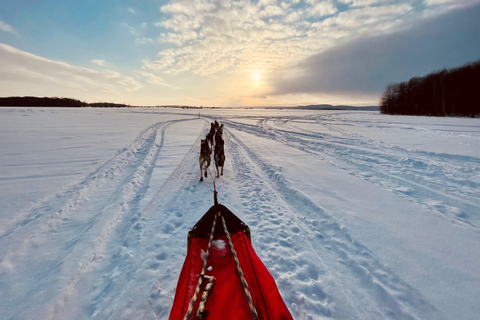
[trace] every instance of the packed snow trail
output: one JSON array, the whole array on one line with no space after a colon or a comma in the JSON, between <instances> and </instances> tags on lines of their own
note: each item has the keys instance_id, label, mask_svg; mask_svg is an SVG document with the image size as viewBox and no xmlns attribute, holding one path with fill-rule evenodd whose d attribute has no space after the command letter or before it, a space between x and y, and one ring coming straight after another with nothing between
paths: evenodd
<instances>
[{"instance_id":1,"label":"packed snow trail","mask_svg":"<svg viewBox=\"0 0 480 320\"><path fill-rule=\"evenodd\" d=\"M160 154L164 146L165 132L169 127L189 120L174 120L155 124L141 132L132 144L124 148L114 157L108 160L67 191L41 202L21 215L16 216L10 225L5 226L1 235L3 256L1 265L10 273L29 274L28 278L17 279L13 275L1 282L9 290L3 291L2 300L7 306L17 304L24 305L21 315L15 311L6 318L32 319L40 315L47 318L67 318L76 313L78 308L86 307L95 315L94 306L75 305L82 297L82 287L89 293L102 277L92 279L92 272L99 269L108 261L106 268L118 269L125 251L132 251L127 238L123 239L131 228L138 229L140 225L139 220L149 187L153 172L166 161L178 162L173 152L167 153L167 158L163 159ZM194 152L190 141L189 145L190 153ZM202 123L202 130L205 126L205 121L195 120ZM14 242L9 238L24 240ZM35 299L28 293L34 292ZM120 242L124 247L118 248ZM89 286L84 284L93 281Z\"/></svg>"},{"instance_id":2,"label":"packed snow trail","mask_svg":"<svg viewBox=\"0 0 480 320\"><path fill-rule=\"evenodd\" d=\"M288 302L296 319L314 319L318 316L341 318L374 318L385 319L394 314L396 318L414 319L416 315L407 309L412 306L415 311L431 315L438 312L429 303L423 300L417 292L399 279L376 259L365 247L351 239L345 228L323 209L295 189L289 186L281 172L266 163L236 137L231 145L234 150L231 155L236 161L235 167L239 176L235 180L238 184L236 188L244 201L241 212L245 213L245 220L252 228L252 234L256 235L254 243L259 247L259 255L267 266L272 266L271 271L280 275L289 275L278 278L278 283ZM341 301L341 308L335 306ZM301 248L302 244L309 246ZM414 305L408 306L411 301Z\"/></svg>"},{"instance_id":3,"label":"packed snow trail","mask_svg":"<svg viewBox=\"0 0 480 320\"><path fill-rule=\"evenodd\" d=\"M464 224L480 230L480 214L470 216L469 212L480 213L480 205L477 200L480 183L468 179L479 174L478 158L466 156L453 156L446 154L427 153L395 147L357 135L352 135L325 123L322 116L316 116L314 120L336 133L340 132L340 137L333 136L323 133L309 132L296 126L291 131L286 126L292 119L284 120L281 126L271 126L269 122L278 123L278 119L272 120L264 119L259 121L258 125L254 126L230 122L229 125L259 136L265 137L322 157L326 155L330 156L336 161L331 163L360 178L368 180L421 205L434 212L444 215L453 222ZM342 164L339 160L349 165Z\"/></svg>"},{"instance_id":4,"label":"packed snow trail","mask_svg":"<svg viewBox=\"0 0 480 320\"><path fill-rule=\"evenodd\" d=\"M479 313L480 255L473 249L480 245L478 190L480 186L480 153L474 148L480 140L480 123L473 121L444 120L447 124L420 117L407 118L382 117L373 113L203 110L201 116L195 111L122 110L110 111L132 121L150 121L131 143L125 145L60 191L36 201L12 215L0 226L0 312L5 319L167 319L172 305L177 279L185 257L187 232L213 204L212 176L215 172L213 160L207 178L201 183L198 159L200 144L213 120L223 123L226 159L224 175L216 179L219 201L251 226L253 247L274 277L285 302L295 319L470 319ZM433 142L441 137L443 142L462 146L452 154ZM3 179L0 170L0 181L16 181L15 174ZM423 138L431 143L413 148ZM68 152L62 150L63 160L68 159ZM67 111L53 110L54 116ZM65 172L64 181L68 181L69 172Z\"/></svg>"},{"instance_id":5,"label":"packed snow trail","mask_svg":"<svg viewBox=\"0 0 480 320\"><path fill-rule=\"evenodd\" d=\"M343 225L348 224L345 219L357 219L358 213L343 215L343 219L339 220L352 196L362 190L373 189L352 179L343 178L337 173L333 174L334 179L329 179L331 172L340 170L354 177L374 183L383 190L411 201L413 206L402 203L400 209L411 207L411 214L420 211L414 207L418 205L424 208L421 216L407 214L403 219L410 215L413 220L407 224L395 215L396 210L388 206L400 202L393 198L387 205L388 211L380 210L370 223L377 223L378 231L386 227L385 234L389 239L393 255L397 252L419 251L416 255L425 255L415 272L402 275L415 283L422 280L424 286L431 285L440 274L438 270L455 267L458 261L463 261L465 270L478 270L478 260L469 256L468 250L456 251L458 244L463 243L464 248L471 246L470 239L478 242L478 205L469 196L475 194L478 184L475 180L480 170L477 158L464 156L458 158L470 160L463 163L453 156L432 153L433 159L426 158L427 153L420 152L421 158L429 167L432 163L439 170L449 171L453 177L460 176L464 179L457 179L456 188L464 190L467 195L463 198L459 196L448 196L447 189L441 186L452 183L441 174L432 176L439 187L434 189L422 181L422 177L429 173L430 169L425 172L418 170L418 176L411 175L404 178L401 174L405 167L401 161L395 162L395 157L375 146L372 142L368 148L364 146L364 136L353 139L337 138L339 132L306 133L301 129L287 130L284 125L295 119L302 121L307 120L292 117L284 121L279 121L278 117L257 119L252 126L252 121L227 121L227 127L234 127L243 133L242 140L248 141L261 154L273 147L273 141L278 142L278 155L270 157L270 164L281 163L277 159L290 157L291 161L277 168L279 172L310 162L307 168L317 168L324 175L313 175L307 180L318 181L315 185L320 195L314 203L331 202L324 204ZM452 297L448 301L457 299L468 291L462 283L468 279L461 275L457 275L457 280L447 280L447 285L438 288L438 296L434 299L443 300L447 296ZM454 230L448 230L448 222L468 229L473 228L473 233L460 238L453 244L444 238L444 234ZM378 211L375 193L366 194L372 201L359 197L350 212L369 210L373 212ZM430 302L425 304L426 309L414 311L423 319L450 318L454 314L442 315L433 309L428 311ZM404 260L382 252L385 260L390 263L395 263L396 272L404 272L410 269ZM424 276L423 268L427 269L439 263L434 260L441 251L453 253L451 261L444 265L439 264ZM282 145L287 145L313 156L310 160L300 154L291 156ZM301 185L310 182L290 176L288 182L300 190L308 190ZM475 290L466 295L465 306L471 305L478 295ZM446 223L439 223L434 215L431 219L423 213L430 214L440 213L439 217L447 217ZM418 186L407 195L401 191L405 184ZM289 170L302 177L308 176L309 172L301 173L297 169ZM332 168L322 172L322 163L330 165ZM439 225L431 231L420 226ZM388 166L384 169L382 158L389 159ZM414 150L404 150L410 153L410 157L417 157ZM367 208L358 207L359 203L370 203ZM360 230L361 223L354 222L353 227ZM316 198L315 192L308 192L307 196ZM360 158L369 159L362 162L356 160ZM380 209L387 207L381 201ZM370 225L363 230L370 232ZM387 196L382 196L381 200L386 201ZM434 208L424 204L435 204ZM452 211L459 214L447 215ZM375 215L367 212L366 217ZM451 206L444 204L450 200ZM382 247L375 243L369 243L378 247ZM417 228L415 221L421 223ZM420 285L420 290L426 289ZM319 179L310 179L318 176ZM414 302L416 299L406 301Z\"/></svg>"}]
</instances>

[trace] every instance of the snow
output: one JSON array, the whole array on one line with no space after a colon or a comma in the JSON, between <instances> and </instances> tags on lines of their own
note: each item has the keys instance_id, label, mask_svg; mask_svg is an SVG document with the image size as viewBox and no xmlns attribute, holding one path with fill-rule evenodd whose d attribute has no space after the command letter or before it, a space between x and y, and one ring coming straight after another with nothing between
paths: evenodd
<instances>
[{"instance_id":1,"label":"snow","mask_svg":"<svg viewBox=\"0 0 480 320\"><path fill-rule=\"evenodd\" d=\"M224 175L215 179L220 201L250 226L254 248L273 276L294 319L477 319L480 312L480 208L480 119L388 116L368 111L232 110L129 109L1 108L0 115L0 312L2 319L168 319L177 280L185 257L187 232L213 203L213 161L207 178L201 183L198 161L200 139L206 135L213 119L224 124L226 161ZM215 246L225 246L225 242L214 242Z\"/></svg>"}]
</instances>

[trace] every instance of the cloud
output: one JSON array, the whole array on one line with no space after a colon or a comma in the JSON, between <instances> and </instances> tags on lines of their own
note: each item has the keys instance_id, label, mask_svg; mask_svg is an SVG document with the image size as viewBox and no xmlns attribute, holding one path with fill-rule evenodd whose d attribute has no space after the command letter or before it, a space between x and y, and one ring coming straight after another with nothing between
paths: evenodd
<instances>
[{"instance_id":1,"label":"cloud","mask_svg":"<svg viewBox=\"0 0 480 320\"><path fill-rule=\"evenodd\" d=\"M183 0L179 1L176 1L169 4L161 7L161 11L165 13L174 14L184 14L193 17L198 13L207 12L212 12L217 6L213 3L208 1L200 0Z\"/></svg>"},{"instance_id":2,"label":"cloud","mask_svg":"<svg viewBox=\"0 0 480 320\"><path fill-rule=\"evenodd\" d=\"M167 31L160 34L159 38L161 42L174 45L174 48L162 50L159 54L159 58L147 64L170 74L176 74L187 71L206 76L221 71L229 70L235 72L249 72L234 66L244 66L248 60L257 60L260 51L268 55L267 47L276 46L274 42L301 35L293 28L278 21L286 14L285 9L274 4L275 1L261 1L257 5L244 1L235 2L221 1L215 4L204 1L187 1L179 1L162 7L161 11L172 16L167 19L156 24ZM270 52L269 63L276 59L277 52ZM289 22L296 20L300 17L290 16Z\"/></svg>"},{"instance_id":3,"label":"cloud","mask_svg":"<svg viewBox=\"0 0 480 320\"><path fill-rule=\"evenodd\" d=\"M410 4L405 3L403 4L398 4L379 6L355 8L347 11L341 12L337 15L328 19L323 22L324 27L335 26L337 31L343 30L353 35L373 34L377 33L390 32L395 29L395 26L404 22L403 19L408 13L413 13L414 9Z\"/></svg>"},{"instance_id":4,"label":"cloud","mask_svg":"<svg viewBox=\"0 0 480 320\"><path fill-rule=\"evenodd\" d=\"M173 75L188 72L204 76L212 76L219 72L243 75L250 74L256 70L265 70L267 74L332 47L340 41L357 38L367 34L371 35L388 33L401 28L404 23L404 17L413 13L414 9L410 3L392 4L392 1L375 0L375 7L361 7L374 0L345 0L352 6L345 11L339 11L334 1L295 0L287 1L263 0L256 3L249 1L235 1L225 0L212 2L205 0L173 1L160 8L166 17L155 25L162 30L157 39L167 47L160 51L157 58L146 61L143 67Z\"/></svg>"},{"instance_id":5,"label":"cloud","mask_svg":"<svg viewBox=\"0 0 480 320\"><path fill-rule=\"evenodd\" d=\"M173 89L179 89L175 87L166 82L164 79L152 73L144 71L140 71L137 73L149 83L154 85L158 85Z\"/></svg>"},{"instance_id":6,"label":"cloud","mask_svg":"<svg viewBox=\"0 0 480 320\"><path fill-rule=\"evenodd\" d=\"M216 92L236 92L240 90L246 95L255 93L260 96L272 91L279 96L283 93L308 92L316 93L321 90L307 80L314 78L310 69L328 62L336 62L334 54L318 63L312 57L330 52L339 53L341 57L345 52L335 51L335 47L342 46L348 50L355 42L365 53L368 48L361 48L361 39L367 42L377 40L406 29L424 19L452 10L452 3L425 5L423 0L274 0L217 0L173 0L160 8L161 16L155 25L158 29L158 36L154 38L162 45L156 56L142 60L142 71L167 79L178 85L192 85L179 79L193 78L214 84ZM353 80L347 85L339 75L335 75L335 69L327 65L324 71L330 78L321 82L324 90L331 89L337 92L362 92L363 96L373 97L383 85L382 81L392 81L389 72L382 72L383 78L373 73L371 82L361 80L361 86ZM262 81L253 85L252 75L262 70ZM234 82L236 87L225 89L224 78ZM354 65L352 55L344 57L353 61L344 64L360 69L362 64ZM463 4L476 0L459 0ZM300 81L296 84L288 81L293 79ZM397 75L403 75L401 69ZM361 90L367 90L367 95Z\"/></svg>"},{"instance_id":7,"label":"cloud","mask_svg":"<svg viewBox=\"0 0 480 320\"><path fill-rule=\"evenodd\" d=\"M104 67L108 66L108 65L107 61L100 59L95 59L91 60L91 63L95 64L99 66Z\"/></svg>"},{"instance_id":8,"label":"cloud","mask_svg":"<svg viewBox=\"0 0 480 320\"><path fill-rule=\"evenodd\" d=\"M338 10L331 2L322 2L314 3L314 1L310 1L308 2L312 2L313 6L308 10L308 14L309 16L322 17L335 14Z\"/></svg>"},{"instance_id":9,"label":"cloud","mask_svg":"<svg viewBox=\"0 0 480 320\"><path fill-rule=\"evenodd\" d=\"M465 5L472 4L476 2L475 0L424 0L425 5L430 6L440 5L449 4Z\"/></svg>"},{"instance_id":10,"label":"cloud","mask_svg":"<svg viewBox=\"0 0 480 320\"><path fill-rule=\"evenodd\" d=\"M134 27L125 22L121 23L121 24L131 35L136 36L140 36L140 33L136 30L138 29Z\"/></svg>"},{"instance_id":11,"label":"cloud","mask_svg":"<svg viewBox=\"0 0 480 320\"><path fill-rule=\"evenodd\" d=\"M399 32L358 39L333 48L305 59L295 67L290 69L274 82L272 94L321 93L380 93L388 83L394 82L405 81L414 76L422 76L428 73L445 67L449 68L458 66L480 58L480 5L454 10L442 15L414 24L410 29Z\"/></svg>"},{"instance_id":12,"label":"cloud","mask_svg":"<svg viewBox=\"0 0 480 320\"><path fill-rule=\"evenodd\" d=\"M125 22L122 22L121 25L128 33L134 37L134 43L141 46L149 44L155 44L156 42L155 40L151 38L144 35L145 31L146 31L147 25L145 22L140 23L137 28Z\"/></svg>"},{"instance_id":13,"label":"cloud","mask_svg":"<svg viewBox=\"0 0 480 320\"><path fill-rule=\"evenodd\" d=\"M390 4L393 2L389 0L339 0L341 3L346 4L353 8L358 7L376 6L381 5Z\"/></svg>"},{"instance_id":14,"label":"cloud","mask_svg":"<svg viewBox=\"0 0 480 320\"><path fill-rule=\"evenodd\" d=\"M71 65L64 62L51 60L28 53L7 45L0 43L0 81L2 84L0 87L3 92L9 92L21 95L32 94L28 91L34 87L38 90L42 90L64 92L65 89L83 96L94 92L105 95L137 91L141 86L139 82L136 78L122 75L120 73L108 70L98 71L86 68ZM103 60L94 60L101 64Z\"/></svg>"},{"instance_id":15,"label":"cloud","mask_svg":"<svg viewBox=\"0 0 480 320\"><path fill-rule=\"evenodd\" d=\"M17 35L18 34L14 28L6 23L0 20L0 29L1 31Z\"/></svg>"},{"instance_id":16,"label":"cloud","mask_svg":"<svg viewBox=\"0 0 480 320\"><path fill-rule=\"evenodd\" d=\"M135 44L140 45L154 44L156 42L153 39L145 37L137 37L134 42Z\"/></svg>"},{"instance_id":17,"label":"cloud","mask_svg":"<svg viewBox=\"0 0 480 320\"><path fill-rule=\"evenodd\" d=\"M260 16L264 18L275 17L280 17L285 15L284 9L276 5L268 5L261 11Z\"/></svg>"}]
</instances>

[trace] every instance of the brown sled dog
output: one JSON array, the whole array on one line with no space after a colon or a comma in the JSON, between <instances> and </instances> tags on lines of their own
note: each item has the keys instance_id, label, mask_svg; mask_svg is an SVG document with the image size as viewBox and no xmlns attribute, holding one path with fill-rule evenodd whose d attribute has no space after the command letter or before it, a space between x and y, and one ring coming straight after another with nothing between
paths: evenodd
<instances>
[{"instance_id":1,"label":"brown sled dog","mask_svg":"<svg viewBox=\"0 0 480 320\"><path fill-rule=\"evenodd\" d=\"M206 139L210 144L211 148L213 148L214 143L214 139L216 132L215 124L212 121L210 130L206 137Z\"/></svg>"},{"instance_id":2,"label":"brown sled dog","mask_svg":"<svg viewBox=\"0 0 480 320\"><path fill-rule=\"evenodd\" d=\"M206 139L202 139L201 142L201 147L199 159L200 171L201 174L200 181L203 181L203 178L202 171L205 170L204 173L205 177L207 177L207 170L210 165L211 159L211 150L208 142Z\"/></svg>"},{"instance_id":3,"label":"brown sled dog","mask_svg":"<svg viewBox=\"0 0 480 320\"><path fill-rule=\"evenodd\" d=\"M217 139L216 137L216 142L214 152L214 159L216 168L217 176L218 177L223 174L224 163L225 159L224 148L224 142L220 135ZM221 167L221 172L219 172L219 167Z\"/></svg>"}]
</instances>

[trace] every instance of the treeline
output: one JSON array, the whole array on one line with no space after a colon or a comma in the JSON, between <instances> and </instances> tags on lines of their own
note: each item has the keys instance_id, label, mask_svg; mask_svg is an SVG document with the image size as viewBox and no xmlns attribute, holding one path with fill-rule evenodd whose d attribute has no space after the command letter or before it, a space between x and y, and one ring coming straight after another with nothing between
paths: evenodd
<instances>
[{"instance_id":1,"label":"treeline","mask_svg":"<svg viewBox=\"0 0 480 320\"><path fill-rule=\"evenodd\" d=\"M114 103L106 102L98 102L94 103L86 103L85 106L96 108L118 108L127 107L131 107L130 105Z\"/></svg>"},{"instance_id":2,"label":"treeline","mask_svg":"<svg viewBox=\"0 0 480 320\"><path fill-rule=\"evenodd\" d=\"M127 104L123 104L107 102L97 102L91 103L83 102L79 100L69 98L47 97L38 97L27 96L23 97L0 97L0 107L80 107L103 108L140 108L144 106L132 106ZM156 106L154 107L175 108L183 108L181 109L189 108L198 109L202 109L205 107L198 107L174 105L170 105L166 106Z\"/></svg>"},{"instance_id":3,"label":"treeline","mask_svg":"<svg viewBox=\"0 0 480 320\"><path fill-rule=\"evenodd\" d=\"M48 97L38 97L26 96L24 97L6 97L0 98L0 107L10 106L33 107L82 107L105 108L112 108L131 107L130 105L114 103L106 102L102 102L88 103L75 99L68 98Z\"/></svg>"},{"instance_id":4,"label":"treeline","mask_svg":"<svg viewBox=\"0 0 480 320\"><path fill-rule=\"evenodd\" d=\"M413 115L442 116L463 116L474 117L480 115L480 105L479 101L480 85L480 60L458 68L448 70L446 69L421 77L412 78L407 82L389 84L382 95L380 102L380 109L381 113L390 114Z\"/></svg>"},{"instance_id":5,"label":"treeline","mask_svg":"<svg viewBox=\"0 0 480 320\"><path fill-rule=\"evenodd\" d=\"M6 97L0 98L0 106L17 106L34 107L38 106L47 107L83 107L89 104L82 101L68 98L48 97L37 97L27 96L25 97Z\"/></svg>"}]
</instances>

